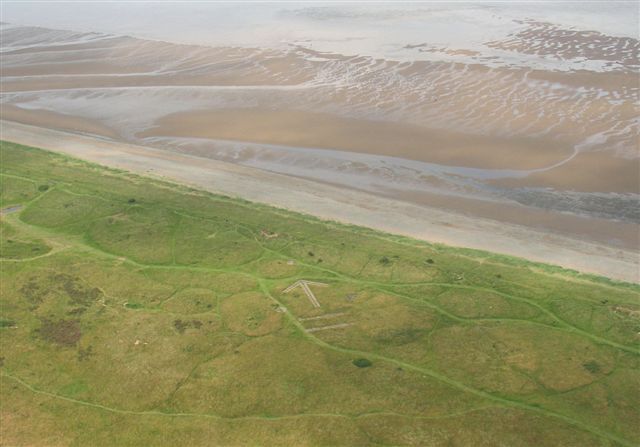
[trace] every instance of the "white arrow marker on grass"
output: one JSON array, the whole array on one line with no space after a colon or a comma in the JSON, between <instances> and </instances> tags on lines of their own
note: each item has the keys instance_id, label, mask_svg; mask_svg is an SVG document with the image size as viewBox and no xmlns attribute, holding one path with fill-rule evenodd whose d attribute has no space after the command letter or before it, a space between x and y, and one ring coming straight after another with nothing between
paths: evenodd
<instances>
[{"instance_id":1,"label":"white arrow marker on grass","mask_svg":"<svg viewBox=\"0 0 640 447\"><path fill-rule=\"evenodd\" d=\"M320 304L315 296L311 290L310 291L309 285L323 286L327 286L327 284L323 283L316 282L304 280L299 280L284 290L283 293L287 293L293 290L298 287L301 287L304 292L307 296L312 305L319 308Z\"/></svg>"}]
</instances>

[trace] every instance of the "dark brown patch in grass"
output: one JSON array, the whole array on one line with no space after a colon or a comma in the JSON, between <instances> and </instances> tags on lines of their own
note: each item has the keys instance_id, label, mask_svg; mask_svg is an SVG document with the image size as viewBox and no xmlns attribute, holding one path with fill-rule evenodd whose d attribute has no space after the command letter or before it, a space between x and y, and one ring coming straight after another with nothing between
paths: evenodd
<instances>
[{"instance_id":1,"label":"dark brown patch in grass","mask_svg":"<svg viewBox=\"0 0 640 447\"><path fill-rule=\"evenodd\" d=\"M19 291L22 295L31 305L32 310L36 309L50 293L62 293L68 296L70 304L76 307L89 307L103 295L100 289L87 287L83 285L80 279L63 273L58 273L45 278L32 277L23 284ZM73 313L80 313L80 309L73 309Z\"/></svg>"},{"instance_id":2,"label":"dark brown patch in grass","mask_svg":"<svg viewBox=\"0 0 640 447\"><path fill-rule=\"evenodd\" d=\"M82 315L86 310L86 308L84 307L76 307L78 308L71 309L67 314L71 316L75 316Z\"/></svg>"},{"instance_id":3,"label":"dark brown patch in grass","mask_svg":"<svg viewBox=\"0 0 640 447\"><path fill-rule=\"evenodd\" d=\"M88 359L90 357L94 355L93 348L90 344L86 349L82 348L79 348L77 357L79 362L80 361L84 361Z\"/></svg>"},{"instance_id":4,"label":"dark brown patch in grass","mask_svg":"<svg viewBox=\"0 0 640 447\"><path fill-rule=\"evenodd\" d=\"M174 326L177 331L181 334L182 334L186 331L185 330L191 327L191 328L198 329L202 326L202 322L199 320L195 320L187 321L178 319L174 321Z\"/></svg>"},{"instance_id":5,"label":"dark brown patch in grass","mask_svg":"<svg viewBox=\"0 0 640 447\"><path fill-rule=\"evenodd\" d=\"M102 293L98 288L90 288L86 287L80 282L79 278L75 278L65 274L59 274L55 276L55 280L61 283L63 289L69 297L72 304L78 306L83 306L88 307L100 297Z\"/></svg>"},{"instance_id":6,"label":"dark brown patch in grass","mask_svg":"<svg viewBox=\"0 0 640 447\"><path fill-rule=\"evenodd\" d=\"M20 292L25 299L31 304L32 304L32 308L36 308L43 301L47 291L41 287L36 278L30 278L20 289Z\"/></svg>"},{"instance_id":7,"label":"dark brown patch in grass","mask_svg":"<svg viewBox=\"0 0 640 447\"><path fill-rule=\"evenodd\" d=\"M16 322L14 320L4 319L0 319L0 328L7 328L14 327L16 326Z\"/></svg>"},{"instance_id":8,"label":"dark brown patch in grass","mask_svg":"<svg viewBox=\"0 0 640 447\"><path fill-rule=\"evenodd\" d=\"M66 320L62 319L56 322L48 319L43 319L41 327L38 331L40 338L46 341L54 343L59 345L68 347L75 346L81 337L80 325L78 320Z\"/></svg>"},{"instance_id":9,"label":"dark brown patch in grass","mask_svg":"<svg viewBox=\"0 0 640 447\"><path fill-rule=\"evenodd\" d=\"M601 369L599 364L595 361L590 361L583 364L583 368L593 374L597 374L600 370Z\"/></svg>"},{"instance_id":10,"label":"dark brown patch in grass","mask_svg":"<svg viewBox=\"0 0 640 447\"><path fill-rule=\"evenodd\" d=\"M421 338L425 331L421 329L394 329L382 332L375 337L374 340L379 343L388 345L397 346L407 344L415 341Z\"/></svg>"}]
</instances>

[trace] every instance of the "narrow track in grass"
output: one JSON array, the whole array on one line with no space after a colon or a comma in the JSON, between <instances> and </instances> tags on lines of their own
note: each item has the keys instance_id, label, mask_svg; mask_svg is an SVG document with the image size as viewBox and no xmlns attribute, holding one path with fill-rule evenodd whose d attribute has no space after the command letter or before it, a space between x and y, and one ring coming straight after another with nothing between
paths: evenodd
<instances>
[{"instance_id":1,"label":"narrow track in grass","mask_svg":"<svg viewBox=\"0 0 640 447\"><path fill-rule=\"evenodd\" d=\"M433 420L450 418L490 409L502 408L500 405L488 405L435 416L428 416L417 414L409 414L386 411L377 411L352 414L330 413L302 413L274 416L259 415L239 416L224 416L212 413L178 412L147 410L141 411L122 409L73 398L59 394L49 392L35 387L18 377L3 371L0 376L13 381L35 394L41 395L60 400L109 412L127 415L144 416L185 417L207 418L232 421L250 420L267 421L308 418L338 418L355 419L380 416L393 416L405 418Z\"/></svg>"},{"instance_id":2,"label":"narrow track in grass","mask_svg":"<svg viewBox=\"0 0 640 447\"><path fill-rule=\"evenodd\" d=\"M339 352L356 356L361 356L386 362L420 373L444 383L452 387L500 404L533 412L558 419L596 435L628 447L635 447L636 444L628 440L560 413L541 407L528 404L521 401L510 399L473 388L430 369L420 367L392 358L366 351L345 348L333 345L322 340L309 333L287 308L285 314L303 336L319 346ZM264 281L259 281L263 293L279 305L284 305L270 293Z\"/></svg>"},{"instance_id":3,"label":"narrow track in grass","mask_svg":"<svg viewBox=\"0 0 640 447\"><path fill-rule=\"evenodd\" d=\"M298 264L317 271L332 275L325 280L338 280L364 286L424 305L454 320L462 322L503 321L520 321L524 323L540 325L551 329L565 331L577 334L590 339L600 344L604 344L630 353L640 355L640 349L624 345L590 333L568 323L544 307L532 300L497 291L490 288L458 284L435 282L398 282L390 284L356 278L324 267L298 260ZM492 293L516 301L524 302L538 309L558 323L556 326L524 319L494 318L470 318L460 317L428 301L400 293L392 288L412 287L410 286L436 286L454 289L471 290ZM87 250L116 259L124 258L126 262L142 268L153 269L180 269L204 272L227 273L232 273L250 277L256 280L265 279L254 273L239 269L243 264L229 268L220 268L174 264L152 264L140 262L125 256L109 252L85 241L76 241L76 245L82 245L82 249ZM24 222L17 217L21 225L31 228L32 232L47 240L64 237L48 229L31 225ZM289 258L277 251L263 247L263 249L279 256L280 260ZM29 259L19 260L0 259L0 262L12 262L29 261ZM51 252L31 259L36 259L54 254ZM257 258L244 264L250 264L261 258Z\"/></svg>"},{"instance_id":4,"label":"narrow track in grass","mask_svg":"<svg viewBox=\"0 0 640 447\"><path fill-rule=\"evenodd\" d=\"M298 264L317 271L331 275L327 280L340 280L369 287L395 296L423 304L454 320L470 322L486 320L501 321L509 321L516 320L529 323L542 325L553 329L571 332L590 339L600 344L604 344L630 353L640 355L640 349L624 345L588 332L570 324L533 300L501 292L490 288L460 284L422 281L414 282L397 282L390 284L356 278L331 269L297 260ZM422 300L398 292L392 288L412 287L410 286L436 286L464 290L470 290L491 293L512 300L526 303L536 308L557 322L558 326L549 325L524 319L514 319L498 318L486 319L460 317L426 300ZM155 264L143 263L124 256L109 252L92 244L87 244L86 233L83 241L76 241L82 248L117 259L125 258L126 262L143 268L156 269L181 269L206 272L231 273L248 276L256 280L265 279L251 272L239 269L244 265L250 264L260 259L262 255L245 263L229 268L219 268L174 264ZM20 212L9 216L21 224L31 229L31 233L39 236L49 241L65 237L54 231L26 223L19 218ZM278 251L265 247L260 243L263 250L273 253L281 259L289 258ZM6 262L29 261L29 259L19 260L0 259L0 262ZM31 259L36 259L54 254L51 252ZM40 199L39 196L33 199L30 203Z\"/></svg>"},{"instance_id":5,"label":"narrow track in grass","mask_svg":"<svg viewBox=\"0 0 640 447\"><path fill-rule=\"evenodd\" d=\"M336 346L312 335L292 313L280 302L278 293L272 288L284 278L267 278L259 273L259 260L290 260L293 255L284 253L282 247L276 250L266 246L258 236L256 229L231 221L233 236L255 241L260 248L259 255L227 267L215 267L187 265L176 262L176 235L179 222L175 223L171 233L171 260L165 263L155 263L142 262L106 249L90 238L90 229L75 235L64 232L70 224L53 228L31 225L20 218L21 212L6 217L23 229L48 241L62 241L66 247L80 253L116 260L144 271L155 269L213 273L228 273L249 278L256 282L257 288L280 308L284 308L287 318L306 340L322 348L354 356L362 356L383 362L387 362L438 381L453 388L492 402L487 408L513 408L554 418L604 439L616 442L626 446L634 444L615 434L554 410L470 386L437 371L373 352ZM477 324L500 321L511 323L533 324L574 334L599 344L632 354L640 354L640 350L605 338L580 328L566 321L536 300L503 292L487 287L448 282L428 281L403 281L396 280L389 282L367 280L326 267L306 262L298 256L294 256L297 264L317 274L315 279L336 283L351 284L379 292L431 308L438 314L438 318L446 317L464 324ZM448 289L491 293L511 301L527 304L552 320L554 324L534 321L524 318L481 318L461 317L428 300L402 293L404 287L430 286ZM3 377L13 380L34 393L111 412L134 415L154 415L184 417L207 417L221 419L254 419L267 420L308 417L345 417L352 418L394 414L398 416L430 418L389 412L363 413L356 415L325 413L306 413L278 416L251 416L232 418L211 414L189 413L173 413L161 411L134 411L109 407L53 393L33 387L18 377L2 372ZM73 184L61 182L43 193L26 202L25 211L53 191L61 191L75 196L99 199L108 202L105 198L84 192L72 192ZM191 215L180 210L176 208L166 208L171 212L181 216L214 221L220 223L220 219ZM255 206L223 198L214 199L206 195L213 200L224 201L255 210ZM102 216L81 221L87 223L97 222L110 216ZM180 382L180 386L188 381L196 367ZM21 261L34 262L47 255L43 255ZM360 270L361 273L372 259L371 255ZM387 240L396 243L402 243L390 236ZM90 210L99 209L98 205L94 203ZM284 213L286 219L292 219L291 215ZM613 287L599 282L598 286ZM154 312L154 308L141 310ZM298 274L289 278L299 279ZM319 223L309 218L308 222ZM473 259L480 263L486 260ZM297 216L298 221L306 220ZM475 271L476 266L467 271ZM218 300L218 317L220 312Z\"/></svg>"},{"instance_id":6,"label":"narrow track in grass","mask_svg":"<svg viewBox=\"0 0 640 447\"><path fill-rule=\"evenodd\" d=\"M492 401L498 404L530 411L559 419L603 438L611 440L630 447L635 445L627 440L557 412L500 396L471 387L432 370L416 366L412 364L371 352L344 348L329 344L309 333L288 309L284 312L306 338L321 347L356 356L363 356L393 364L425 375L460 390ZM273 282L253 273L231 268L217 268L179 265L161 265L141 263L125 257L125 262L146 269L172 269L222 273L234 273L256 280L263 294L271 299L279 306L286 307L269 292L268 283ZM307 267L332 274L332 278L376 288L380 291L422 303L447 316L459 320L467 320L449 313L426 301L400 294L384 287L379 282L355 279L335 271L306 263ZM139 412L116 409L73 399L39 390L39 393L81 404L110 411L132 414L142 414L172 416L198 416L198 414L187 413ZM568 330L623 350L634 353L639 351L597 337L566 324L564 328L544 325L559 330ZM430 285L482 291L497 293L491 289L446 283L418 282L414 283L396 283L392 286ZM78 249L114 259L120 259L124 256L111 253L90 245L82 244ZM26 225L42 235L51 235L50 230L30 225L20 221L22 225ZM487 319L467 319L471 321L482 321ZM205 417L222 418L213 414ZM6 376L18 381L19 379L2 373ZM547 311L554 319L561 321L551 313ZM301 417L294 415L284 418ZM507 321L510 319L490 319ZM273 419L273 417L264 417L264 419ZM508 298L514 297L503 293ZM20 382L26 387L26 382ZM61 236L54 233L57 238ZM516 320L524 322L529 320Z\"/></svg>"}]
</instances>

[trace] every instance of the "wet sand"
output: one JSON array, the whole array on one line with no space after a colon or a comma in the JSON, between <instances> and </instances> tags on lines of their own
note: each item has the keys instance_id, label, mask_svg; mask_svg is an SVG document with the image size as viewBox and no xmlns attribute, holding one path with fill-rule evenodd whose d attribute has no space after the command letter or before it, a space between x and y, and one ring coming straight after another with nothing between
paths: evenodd
<instances>
[{"instance_id":1,"label":"wet sand","mask_svg":"<svg viewBox=\"0 0 640 447\"><path fill-rule=\"evenodd\" d=\"M568 145L562 146L545 138L531 139L520 137L490 137L394 122L351 119L334 115L293 110L245 109L227 109L221 110L194 111L169 115L157 121L157 126L136 135L141 138L159 136L191 137L242 141L300 147L333 149L378 155L390 155L406 159L465 167L492 169L536 169L558 163L570 156L573 149Z\"/></svg>"},{"instance_id":2,"label":"wet sand","mask_svg":"<svg viewBox=\"0 0 640 447\"><path fill-rule=\"evenodd\" d=\"M388 197L431 207L450 210L468 216L474 216L532 228L538 231L547 232L568 236L575 239L595 242L614 247L620 247L630 250L640 250L640 232L637 224L592 217L583 217L567 213L560 213L548 210L520 205L494 201L486 201L420 192L412 194L405 191L397 191L395 195L389 195Z\"/></svg>"},{"instance_id":3,"label":"wet sand","mask_svg":"<svg viewBox=\"0 0 640 447\"><path fill-rule=\"evenodd\" d=\"M286 51L250 48L208 47L146 40L128 37L24 27L2 28L1 85L4 118L46 127L78 130L140 144L149 136L199 137L362 152L461 167L525 170L547 168L543 173L534 173L523 181L519 178L492 183L502 187L546 187L585 192L637 192L638 175L627 161L638 156L637 92L637 39L619 38L593 33L572 33L535 20L506 40L490 42L486 46L517 54L556 54L560 58L594 58L614 65L606 72L582 69L568 72L519 67L490 67L479 62L467 63L414 60L407 62L323 53L295 46ZM426 50L423 44L406 45L408 51ZM589 175L603 165L607 175ZM471 61L491 61L469 56ZM583 155L598 150L598 156ZM462 50L443 49L457 54ZM580 155L569 158L576 149Z\"/></svg>"},{"instance_id":4,"label":"wet sand","mask_svg":"<svg viewBox=\"0 0 640 447\"><path fill-rule=\"evenodd\" d=\"M569 162L552 170L537 172L523 178L493 180L492 184L508 187L543 187L559 189L569 189L595 193L605 191L623 193L637 193L640 189L640 158L634 157L616 157L603 151L581 153ZM637 145L640 147L640 138Z\"/></svg>"},{"instance_id":5,"label":"wet sand","mask_svg":"<svg viewBox=\"0 0 640 447\"><path fill-rule=\"evenodd\" d=\"M364 193L214 160L123 143L98 139L0 120L0 128L3 139L55 151L107 166L153 176L223 194L268 204L325 218L434 242L495 252L562 266L625 281L639 282L639 253L578 240L507 223L456 214L439 209L391 200Z\"/></svg>"},{"instance_id":6,"label":"wet sand","mask_svg":"<svg viewBox=\"0 0 640 447\"><path fill-rule=\"evenodd\" d=\"M457 219L473 219L526 228L538 233L626 251L640 250L640 174L638 106L638 40L567 29L540 21L524 21L508 36L468 48L436 47L420 40L397 43L398 60L318 51L312 43L292 43L276 48L192 45L89 32L78 32L23 26L0 26L0 119L105 139L112 149L127 144L170 152L167 157L195 156L226 168L228 162L265 176L282 174L329 193L362 194L359 200L387 200L384 206L446 213L449 228L457 228ZM457 234L452 244L474 246L469 237ZM388 223L363 219L359 223L380 228ZM269 201L254 191L249 198ZM177 174L163 166L169 178ZM344 212L343 220L352 221L351 214ZM282 197L276 202L294 206Z\"/></svg>"},{"instance_id":7,"label":"wet sand","mask_svg":"<svg viewBox=\"0 0 640 447\"><path fill-rule=\"evenodd\" d=\"M35 126L72 132L83 134L88 134L110 138L119 138L118 133L97 121L76 116L63 114L47 110L31 109L25 109L14 106L10 104L1 105L1 115L2 119Z\"/></svg>"}]
</instances>

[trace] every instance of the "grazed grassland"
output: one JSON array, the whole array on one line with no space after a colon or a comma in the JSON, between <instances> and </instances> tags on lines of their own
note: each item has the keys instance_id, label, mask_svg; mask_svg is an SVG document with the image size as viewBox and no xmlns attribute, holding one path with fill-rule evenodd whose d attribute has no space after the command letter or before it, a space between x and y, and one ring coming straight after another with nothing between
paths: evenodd
<instances>
[{"instance_id":1,"label":"grazed grassland","mask_svg":"<svg viewBox=\"0 0 640 447\"><path fill-rule=\"evenodd\" d=\"M0 348L1 366L0 436L3 445L495 445L631 446L640 443L638 408L640 401L640 288L500 256L432 245L316 219L111 170L39 150L3 142L0 203L3 209L21 204L23 208L2 215ZM321 307L314 307L301 287L284 294L286 287L301 279L328 285L308 285Z\"/></svg>"}]
</instances>

